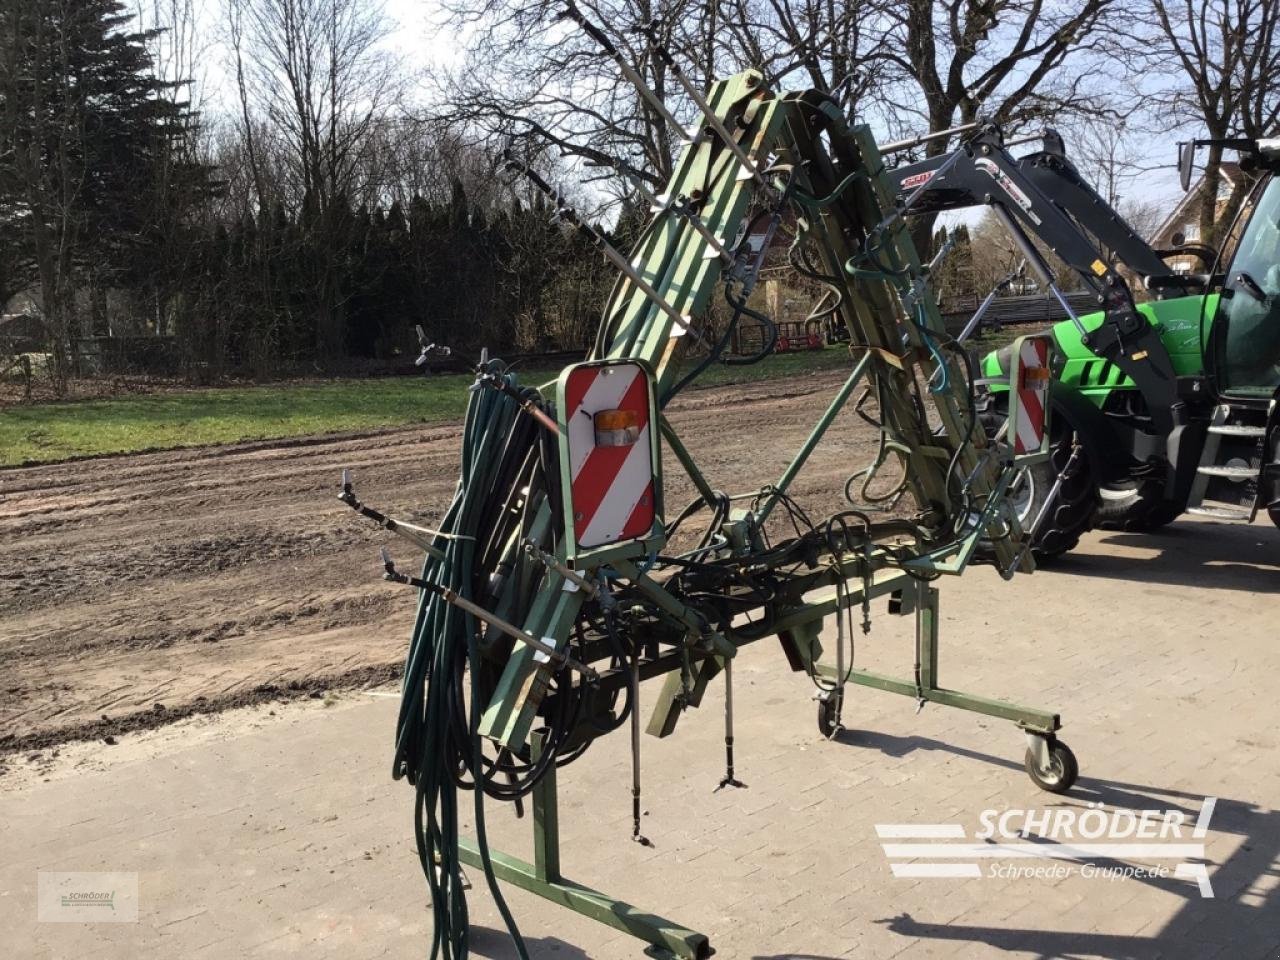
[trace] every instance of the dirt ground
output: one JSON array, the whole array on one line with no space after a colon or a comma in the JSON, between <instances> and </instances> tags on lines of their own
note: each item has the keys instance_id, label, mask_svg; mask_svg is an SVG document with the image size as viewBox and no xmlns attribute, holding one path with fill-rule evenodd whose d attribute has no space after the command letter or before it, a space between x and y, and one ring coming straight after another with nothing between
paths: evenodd
<instances>
[{"instance_id":1,"label":"dirt ground","mask_svg":"<svg viewBox=\"0 0 1280 960\"><path fill-rule=\"evenodd\" d=\"M409 637L414 601L413 591L382 582L376 550L387 543L406 567L414 552L337 501L341 469L351 467L360 498L395 515L431 525L447 506L457 475L457 426L432 426L360 435L220 446L0 471L0 655L6 667L0 686L0 755L45 748L76 738L107 737L197 714L279 698L325 697L325 691L378 684L397 676ZM776 479L839 383L839 374L821 373L802 380L791 379L688 392L669 408L675 427L713 484L736 493ZM791 491L819 516L837 507L845 478L870 458L874 435L850 413L842 416ZM692 488L670 455L664 464L669 515L693 497Z\"/></svg>"}]
</instances>

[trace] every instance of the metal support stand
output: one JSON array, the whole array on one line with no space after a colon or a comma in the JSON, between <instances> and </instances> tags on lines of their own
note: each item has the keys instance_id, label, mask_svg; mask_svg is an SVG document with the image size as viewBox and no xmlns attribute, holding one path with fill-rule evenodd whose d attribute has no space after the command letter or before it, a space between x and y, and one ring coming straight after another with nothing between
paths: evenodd
<instances>
[{"instance_id":1,"label":"metal support stand","mask_svg":"<svg viewBox=\"0 0 1280 960\"><path fill-rule=\"evenodd\" d=\"M713 952L706 935L682 927L664 918L644 912L635 906L564 878L560 866L556 772L553 766L532 792L534 857L532 864L496 850L490 852L492 867L497 878L650 944L649 956L669 960L706 960ZM479 869L482 865L478 848L472 838L462 837L459 841L459 855L462 862ZM539 731L531 735L532 760L536 762L544 746L545 734Z\"/></svg>"},{"instance_id":2,"label":"metal support stand","mask_svg":"<svg viewBox=\"0 0 1280 960\"><path fill-rule=\"evenodd\" d=\"M855 684L910 697L920 703L934 703L1015 722L1024 731L1045 735L1052 734L1061 728L1060 714L944 688L938 685L938 589L926 583L918 582L916 587L915 636L916 659L919 666L917 677L909 681L859 669L847 670L848 680ZM837 678L840 674L835 666L817 663L814 668L824 677Z\"/></svg>"},{"instance_id":3,"label":"metal support stand","mask_svg":"<svg viewBox=\"0 0 1280 960\"><path fill-rule=\"evenodd\" d=\"M651 841L641 833L641 792L639 694L639 658L638 654L633 657L630 680L631 700L632 704L630 722L632 757L632 813L633 825L632 840L644 846L652 846Z\"/></svg>"},{"instance_id":4,"label":"metal support stand","mask_svg":"<svg viewBox=\"0 0 1280 960\"><path fill-rule=\"evenodd\" d=\"M726 787L745 788L746 784L740 781L735 777L734 764L734 731L733 706L732 660L725 660L724 666L726 689L725 698L725 736L726 758L726 772L716 788L717 791Z\"/></svg>"},{"instance_id":5,"label":"metal support stand","mask_svg":"<svg viewBox=\"0 0 1280 960\"><path fill-rule=\"evenodd\" d=\"M563 878L560 867L556 772L553 766L532 791L534 854L532 864L493 849L489 854L496 877L650 944L647 954L660 960L703 960L713 953L706 935L688 929L595 890ZM1036 756L1065 749L1053 736L1062 724L1056 713L939 687L938 681L939 591L928 583L896 571L890 576L877 579L870 594L878 597L898 590L909 591L916 610L914 638L916 674L910 681L841 665L813 664L813 669L823 676L905 696L922 703L933 703L1012 721L1029 736ZM813 600L790 617L787 629L818 626L826 615L843 616L844 607L863 603L862 590L848 590L831 600ZM726 659L726 776L720 786L745 786L734 779L733 753L732 659ZM461 861L480 869L480 855L473 839L459 839ZM529 738L534 763L545 745L545 732L536 730ZM1068 775L1045 789L1063 790L1075 780L1075 760L1070 758ZM639 685L633 666L629 683ZM633 779L633 790L638 790L638 781Z\"/></svg>"}]
</instances>

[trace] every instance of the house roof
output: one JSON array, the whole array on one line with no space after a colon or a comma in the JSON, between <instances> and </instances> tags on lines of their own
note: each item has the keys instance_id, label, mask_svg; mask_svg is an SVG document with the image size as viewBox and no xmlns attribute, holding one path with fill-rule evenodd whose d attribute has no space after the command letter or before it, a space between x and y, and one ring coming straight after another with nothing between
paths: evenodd
<instances>
[{"instance_id":1,"label":"house roof","mask_svg":"<svg viewBox=\"0 0 1280 960\"><path fill-rule=\"evenodd\" d=\"M1150 239L1154 241L1176 226L1182 223L1190 206L1198 197L1204 182L1203 173L1193 186L1186 192L1168 215L1153 233ZM1220 171L1224 180L1234 189L1242 182L1243 173L1238 163L1223 160L1220 165Z\"/></svg>"}]
</instances>

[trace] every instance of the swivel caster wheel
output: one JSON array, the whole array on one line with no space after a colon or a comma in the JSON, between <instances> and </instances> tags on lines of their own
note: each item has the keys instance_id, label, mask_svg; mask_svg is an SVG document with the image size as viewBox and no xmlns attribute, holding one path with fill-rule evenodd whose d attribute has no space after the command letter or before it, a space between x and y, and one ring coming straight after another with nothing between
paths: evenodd
<instances>
[{"instance_id":1,"label":"swivel caster wheel","mask_svg":"<svg viewBox=\"0 0 1280 960\"><path fill-rule=\"evenodd\" d=\"M818 698L817 727L824 739L832 739L839 730L843 729L841 718L843 694L839 691L832 691Z\"/></svg>"},{"instance_id":2,"label":"swivel caster wheel","mask_svg":"<svg viewBox=\"0 0 1280 960\"><path fill-rule=\"evenodd\" d=\"M1054 737L1036 737L1044 743L1029 746L1025 754L1024 765L1026 771L1034 783L1043 790L1057 794L1064 794L1075 784L1079 773L1078 761L1070 749Z\"/></svg>"}]
</instances>

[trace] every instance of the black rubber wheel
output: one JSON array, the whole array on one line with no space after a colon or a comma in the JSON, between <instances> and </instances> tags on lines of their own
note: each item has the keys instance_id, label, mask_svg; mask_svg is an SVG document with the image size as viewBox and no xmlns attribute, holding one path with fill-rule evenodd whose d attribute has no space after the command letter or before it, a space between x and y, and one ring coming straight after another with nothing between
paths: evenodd
<instances>
[{"instance_id":1,"label":"black rubber wheel","mask_svg":"<svg viewBox=\"0 0 1280 960\"><path fill-rule=\"evenodd\" d=\"M1094 519L1095 525L1102 529L1144 532L1155 530L1175 520L1182 513L1178 506L1163 496L1164 481L1158 476L1139 480L1103 485L1099 488L1099 497Z\"/></svg>"},{"instance_id":2,"label":"black rubber wheel","mask_svg":"<svg viewBox=\"0 0 1280 960\"><path fill-rule=\"evenodd\" d=\"M1265 456L1261 472L1261 498L1267 505L1267 513L1275 526L1280 529L1280 389L1277 389L1268 418L1264 443Z\"/></svg>"},{"instance_id":3,"label":"black rubber wheel","mask_svg":"<svg viewBox=\"0 0 1280 960\"><path fill-rule=\"evenodd\" d=\"M1024 766L1027 773L1034 783L1043 790L1057 794L1063 794L1070 790L1078 778L1079 770L1078 762L1070 749L1064 744L1055 739L1049 742L1050 757L1049 768L1043 771L1037 766L1035 752L1032 748L1028 748L1024 758Z\"/></svg>"},{"instance_id":4,"label":"black rubber wheel","mask_svg":"<svg viewBox=\"0 0 1280 960\"><path fill-rule=\"evenodd\" d=\"M1073 549L1083 533L1092 528L1098 495L1095 469L1086 446L1082 445L1068 476L1064 477L1055 501L1039 527L1031 552L1039 565L1045 564ZM1010 490L1008 496L1023 529L1028 529L1038 515L1059 474L1070 460L1077 428L1059 408L1055 407L1052 415L1050 457L1045 461L1028 468ZM982 418L989 437L1003 425L1007 416L1007 397L1001 395ZM981 562L994 562L993 544L983 541L975 556Z\"/></svg>"},{"instance_id":5,"label":"black rubber wheel","mask_svg":"<svg viewBox=\"0 0 1280 960\"><path fill-rule=\"evenodd\" d=\"M1040 526L1033 544L1033 555L1038 562L1050 561L1073 549L1078 543L1081 535L1092 527L1097 501L1097 491L1093 466L1086 449L1082 446L1069 474L1064 477L1057 496ZM1019 519L1026 528L1038 515L1058 475L1070 461L1074 431L1073 426L1055 411L1052 433L1051 458L1028 469L1025 483L1030 486L1017 500Z\"/></svg>"},{"instance_id":6,"label":"black rubber wheel","mask_svg":"<svg viewBox=\"0 0 1280 960\"><path fill-rule=\"evenodd\" d=\"M825 739L831 739L840 727L840 713L837 694L833 693L818 700L818 711L817 720L818 730Z\"/></svg>"}]
</instances>

